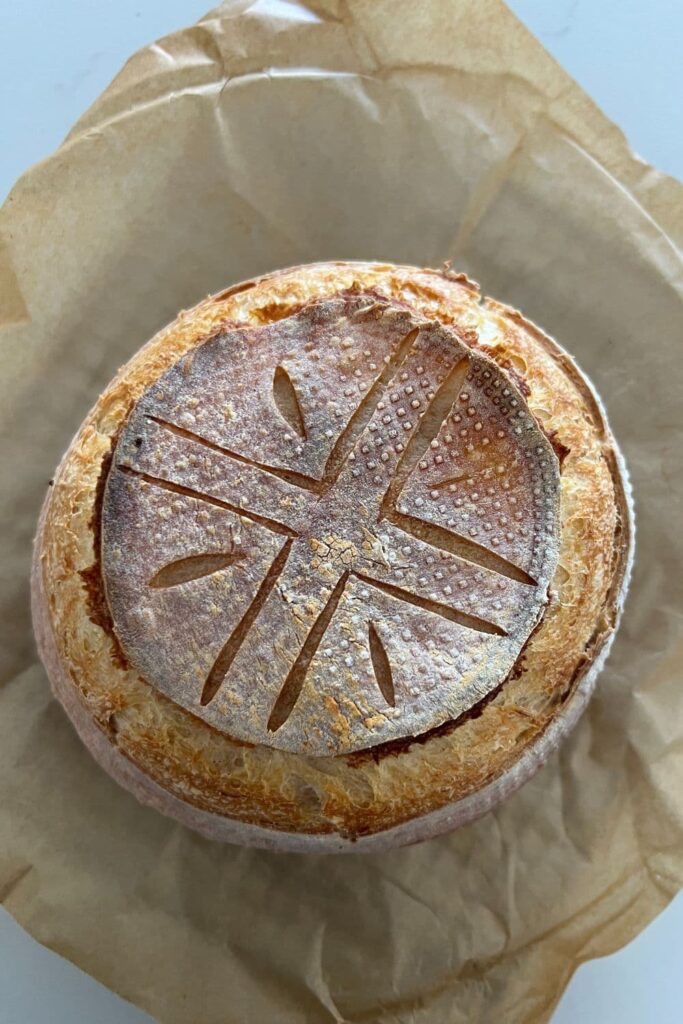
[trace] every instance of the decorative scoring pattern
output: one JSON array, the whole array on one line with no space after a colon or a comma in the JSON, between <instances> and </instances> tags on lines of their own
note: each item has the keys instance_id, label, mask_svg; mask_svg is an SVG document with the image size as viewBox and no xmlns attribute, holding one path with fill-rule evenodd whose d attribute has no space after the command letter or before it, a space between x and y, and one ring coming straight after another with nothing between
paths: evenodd
<instances>
[{"instance_id":1,"label":"decorative scoring pattern","mask_svg":"<svg viewBox=\"0 0 683 1024\"><path fill-rule=\"evenodd\" d=\"M344 753L419 733L460 715L505 679L543 611L557 559L560 466L515 384L455 330L417 317L401 306L358 293L315 303L268 326L228 330L193 349L146 391L131 414L116 447L102 510L102 565L106 593L121 646L140 674L176 702L237 739L320 756Z\"/></svg>"}]
</instances>

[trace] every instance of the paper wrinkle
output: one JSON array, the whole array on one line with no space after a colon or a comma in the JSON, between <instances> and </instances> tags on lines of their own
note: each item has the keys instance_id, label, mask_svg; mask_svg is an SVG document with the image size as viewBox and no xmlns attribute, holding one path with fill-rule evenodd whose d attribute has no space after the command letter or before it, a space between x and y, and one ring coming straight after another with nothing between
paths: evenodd
<instances>
[{"instance_id":1,"label":"paper wrinkle","mask_svg":"<svg viewBox=\"0 0 683 1024\"><path fill-rule=\"evenodd\" d=\"M162 41L151 43L149 49L151 53L159 54L163 60L167 61L174 69L178 68L179 66L177 59L168 50L164 48Z\"/></svg>"},{"instance_id":2,"label":"paper wrinkle","mask_svg":"<svg viewBox=\"0 0 683 1024\"><path fill-rule=\"evenodd\" d=\"M503 70L497 73L489 70L478 71L465 69L444 64L423 63L415 64L386 64L378 63L377 67L367 73L380 80L397 76L428 74L444 77L451 79L467 80L502 81L506 84L511 83L518 85L527 93L547 105L547 96L525 77L508 70Z\"/></svg>"},{"instance_id":3,"label":"paper wrinkle","mask_svg":"<svg viewBox=\"0 0 683 1024\"><path fill-rule=\"evenodd\" d=\"M264 68L185 87L156 97L146 102L138 103L133 111L124 109L84 129L81 134L71 134L62 146L62 151L68 146L77 144L83 139L93 138L139 114L167 104L180 97L210 95L215 93L219 102L226 89L258 80L298 78L325 79L361 79L365 76L352 72L331 72L325 68L303 67Z\"/></svg>"},{"instance_id":4,"label":"paper wrinkle","mask_svg":"<svg viewBox=\"0 0 683 1024\"><path fill-rule=\"evenodd\" d=\"M34 869L33 865L29 864L17 871L14 875L10 875L0 886L0 905L4 906L9 910L7 906L12 895L19 887L24 880Z\"/></svg>"},{"instance_id":5,"label":"paper wrinkle","mask_svg":"<svg viewBox=\"0 0 683 1024\"><path fill-rule=\"evenodd\" d=\"M249 8L250 13L255 13L267 18L281 19L290 22L320 23L323 19L309 8L292 0L256 0Z\"/></svg>"},{"instance_id":6,"label":"paper wrinkle","mask_svg":"<svg viewBox=\"0 0 683 1024\"><path fill-rule=\"evenodd\" d=\"M591 911L597 908L603 903L609 902L613 895L623 892L631 880L644 872L641 864L623 873L594 899L580 906L573 915L545 930L536 934L525 944L508 946L499 954L480 961L469 961L460 972L460 979L464 975L485 977L486 973L509 957L513 962L531 950L546 944L554 937L570 931L573 925ZM619 910L605 919L601 924L611 924L623 914L623 903ZM587 933L586 943L592 942L596 934L595 927ZM572 960L578 965L580 958L576 958L572 949ZM633 901L629 896L626 906L630 906Z\"/></svg>"},{"instance_id":7,"label":"paper wrinkle","mask_svg":"<svg viewBox=\"0 0 683 1024\"><path fill-rule=\"evenodd\" d=\"M445 940L448 940L448 933L441 919L433 906L418 894L391 874L387 874L381 881L382 885L387 888L392 889L412 903L425 910L435 926L437 930Z\"/></svg>"},{"instance_id":8,"label":"paper wrinkle","mask_svg":"<svg viewBox=\"0 0 683 1024\"><path fill-rule=\"evenodd\" d=\"M264 69L261 75L270 78L295 78L302 77L315 79L320 78L341 79L345 78L352 79L362 79L364 76L355 72L339 71L332 71L321 67L304 66L300 67L288 67L284 68L272 67ZM242 76L245 78L249 76Z\"/></svg>"},{"instance_id":9,"label":"paper wrinkle","mask_svg":"<svg viewBox=\"0 0 683 1024\"><path fill-rule=\"evenodd\" d=\"M642 896L642 892L636 891L611 914L599 921L593 933L586 937L584 943L577 948L576 957L577 965L591 958L590 947L594 947L595 943L617 923L627 915L629 911L636 907ZM619 887L621 891L625 891L628 884L639 873L637 871L623 878Z\"/></svg>"},{"instance_id":10,"label":"paper wrinkle","mask_svg":"<svg viewBox=\"0 0 683 1024\"><path fill-rule=\"evenodd\" d=\"M517 161L522 154L528 138L526 132L501 160L488 171L475 186L460 222L454 241L448 248L449 255L452 260L457 260L465 248L479 221L494 201L513 171Z\"/></svg>"},{"instance_id":11,"label":"paper wrinkle","mask_svg":"<svg viewBox=\"0 0 683 1024\"><path fill-rule=\"evenodd\" d=\"M666 248L671 259L671 264L661 270L668 280L671 274L675 274L679 282L683 283L683 264L682 255L674 241L655 220L638 202L632 192L621 183L600 164L598 160L585 150L573 136L560 132L561 136L600 173L606 176L614 188L619 190L624 198L652 229L652 237L647 241L658 249L660 245Z\"/></svg>"},{"instance_id":12,"label":"paper wrinkle","mask_svg":"<svg viewBox=\"0 0 683 1024\"><path fill-rule=\"evenodd\" d=\"M20 287L19 282L12 258L9 243L0 234L0 329L10 325L15 326L30 323L30 314Z\"/></svg>"},{"instance_id":13,"label":"paper wrinkle","mask_svg":"<svg viewBox=\"0 0 683 1024\"><path fill-rule=\"evenodd\" d=\"M299 242L289 235L285 227L274 224L272 218L267 218L264 213L255 206L244 193L231 182L230 187L233 195L239 199L251 216L271 230L275 229L280 238L287 244L291 246L293 251L298 254L294 259L303 262L305 249ZM220 106L220 101L225 85L218 94L216 104L214 108L216 124L220 140L226 156L226 163L231 164L231 150L229 137L229 129L226 125ZM226 86L230 83L226 82Z\"/></svg>"},{"instance_id":14,"label":"paper wrinkle","mask_svg":"<svg viewBox=\"0 0 683 1024\"><path fill-rule=\"evenodd\" d=\"M322 919L316 927L311 940L308 962L304 968L304 976L308 984L309 990L319 1001L321 1005L327 1012L331 1021L336 1023L344 1020L343 1015L336 1003L331 992L326 978L325 953L325 944L327 932L327 923Z\"/></svg>"},{"instance_id":15,"label":"paper wrinkle","mask_svg":"<svg viewBox=\"0 0 683 1024\"><path fill-rule=\"evenodd\" d=\"M134 56L52 159L28 172L0 214L0 311L6 357L0 385L0 428L9 441L0 455L3 673L11 681L0 689L0 894L18 920L37 936L166 1024L186 1024L190 1005L199 1024L346 1022L436 1024L545 1021L580 959L610 952L633 937L671 898L683 882L683 693L680 682L683 618L683 492L680 333L681 258L675 247L683 206L681 186L633 158L620 135L498 2L425 0L396 20L383 2L256 3L232 2ZM573 736L535 779L482 821L440 840L385 855L318 859L216 847L138 805L95 767L48 695L42 669L25 669L30 641L26 598L31 532L59 451L111 373L180 307L252 274L318 258L371 258L439 264L453 255L489 293L518 307L560 339L598 382L628 456L639 507L639 562L624 623L594 698ZM141 947L155 960L154 985Z\"/></svg>"}]
</instances>

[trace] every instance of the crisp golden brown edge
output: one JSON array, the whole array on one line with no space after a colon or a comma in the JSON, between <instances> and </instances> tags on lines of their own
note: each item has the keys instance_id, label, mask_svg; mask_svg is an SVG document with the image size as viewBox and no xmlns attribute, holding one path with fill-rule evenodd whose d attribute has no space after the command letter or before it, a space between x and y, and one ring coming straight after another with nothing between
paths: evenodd
<instances>
[{"instance_id":1,"label":"crisp golden brown edge","mask_svg":"<svg viewBox=\"0 0 683 1024\"><path fill-rule=\"evenodd\" d=\"M99 735L161 790L205 813L283 832L356 837L380 832L470 798L507 772L548 729L612 633L630 545L629 513L614 443L594 394L571 360L553 342L515 312L490 300L480 303L476 286L457 274L382 265L341 263L295 268L234 287L184 313L134 357L102 395L73 442L58 471L35 548L40 577L36 589L37 617L48 621L55 646L51 676L55 685L55 659ZM298 304L351 287L371 289L408 303L420 313L478 331L479 346L529 388L529 405L546 431L565 454L562 478L562 546L549 609L527 646L517 674L474 716L399 753L362 757L314 759L263 748L249 748L228 739L166 700L135 674L116 663L111 639L102 625L92 621L81 573L93 565L93 509L101 464L126 413L145 388L188 348L225 323L268 323Z\"/></svg>"}]
</instances>

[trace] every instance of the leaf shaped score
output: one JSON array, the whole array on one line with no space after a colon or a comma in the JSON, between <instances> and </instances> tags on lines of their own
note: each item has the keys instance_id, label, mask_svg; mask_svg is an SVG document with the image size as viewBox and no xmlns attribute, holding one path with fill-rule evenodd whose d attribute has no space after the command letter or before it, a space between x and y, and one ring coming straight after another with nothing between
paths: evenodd
<instances>
[{"instance_id":1,"label":"leaf shaped score","mask_svg":"<svg viewBox=\"0 0 683 1024\"><path fill-rule=\"evenodd\" d=\"M180 585L212 574L224 569L244 557L243 553L236 550L213 554L201 554L185 557L172 562L161 568L150 580L148 585L153 588L161 589Z\"/></svg>"},{"instance_id":2,"label":"leaf shaped score","mask_svg":"<svg viewBox=\"0 0 683 1024\"><path fill-rule=\"evenodd\" d=\"M376 628L373 622L369 622L369 645L372 664L378 686L386 701L391 707L395 707L395 693L390 662Z\"/></svg>"},{"instance_id":3,"label":"leaf shaped score","mask_svg":"<svg viewBox=\"0 0 683 1024\"><path fill-rule=\"evenodd\" d=\"M273 398L279 413L287 423L301 438L305 439L307 435L302 409L293 383L289 375L283 366L278 365L275 370L273 380Z\"/></svg>"}]
</instances>

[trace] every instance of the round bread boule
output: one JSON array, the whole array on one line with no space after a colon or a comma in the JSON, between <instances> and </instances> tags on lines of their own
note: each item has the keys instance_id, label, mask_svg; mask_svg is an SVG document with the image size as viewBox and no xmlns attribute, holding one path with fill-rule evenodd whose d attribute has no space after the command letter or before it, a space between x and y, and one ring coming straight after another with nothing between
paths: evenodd
<instances>
[{"instance_id":1,"label":"round bread boule","mask_svg":"<svg viewBox=\"0 0 683 1024\"><path fill-rule=\"evenodd\" d=\"M54 691L96 760L138 798L212 838L287 850L380 849L435 835L482 814L529 777L574 723L584 707L615 630L631 559L633 534L624 466L594 391L565 352L515 311L487 299L461 274L375 264L335 263L293 268L233 287L184 313L133 357L101 396L65 455L43 509L35 548L33 602L36 636Z\"/></svg>"}]
</instances>

